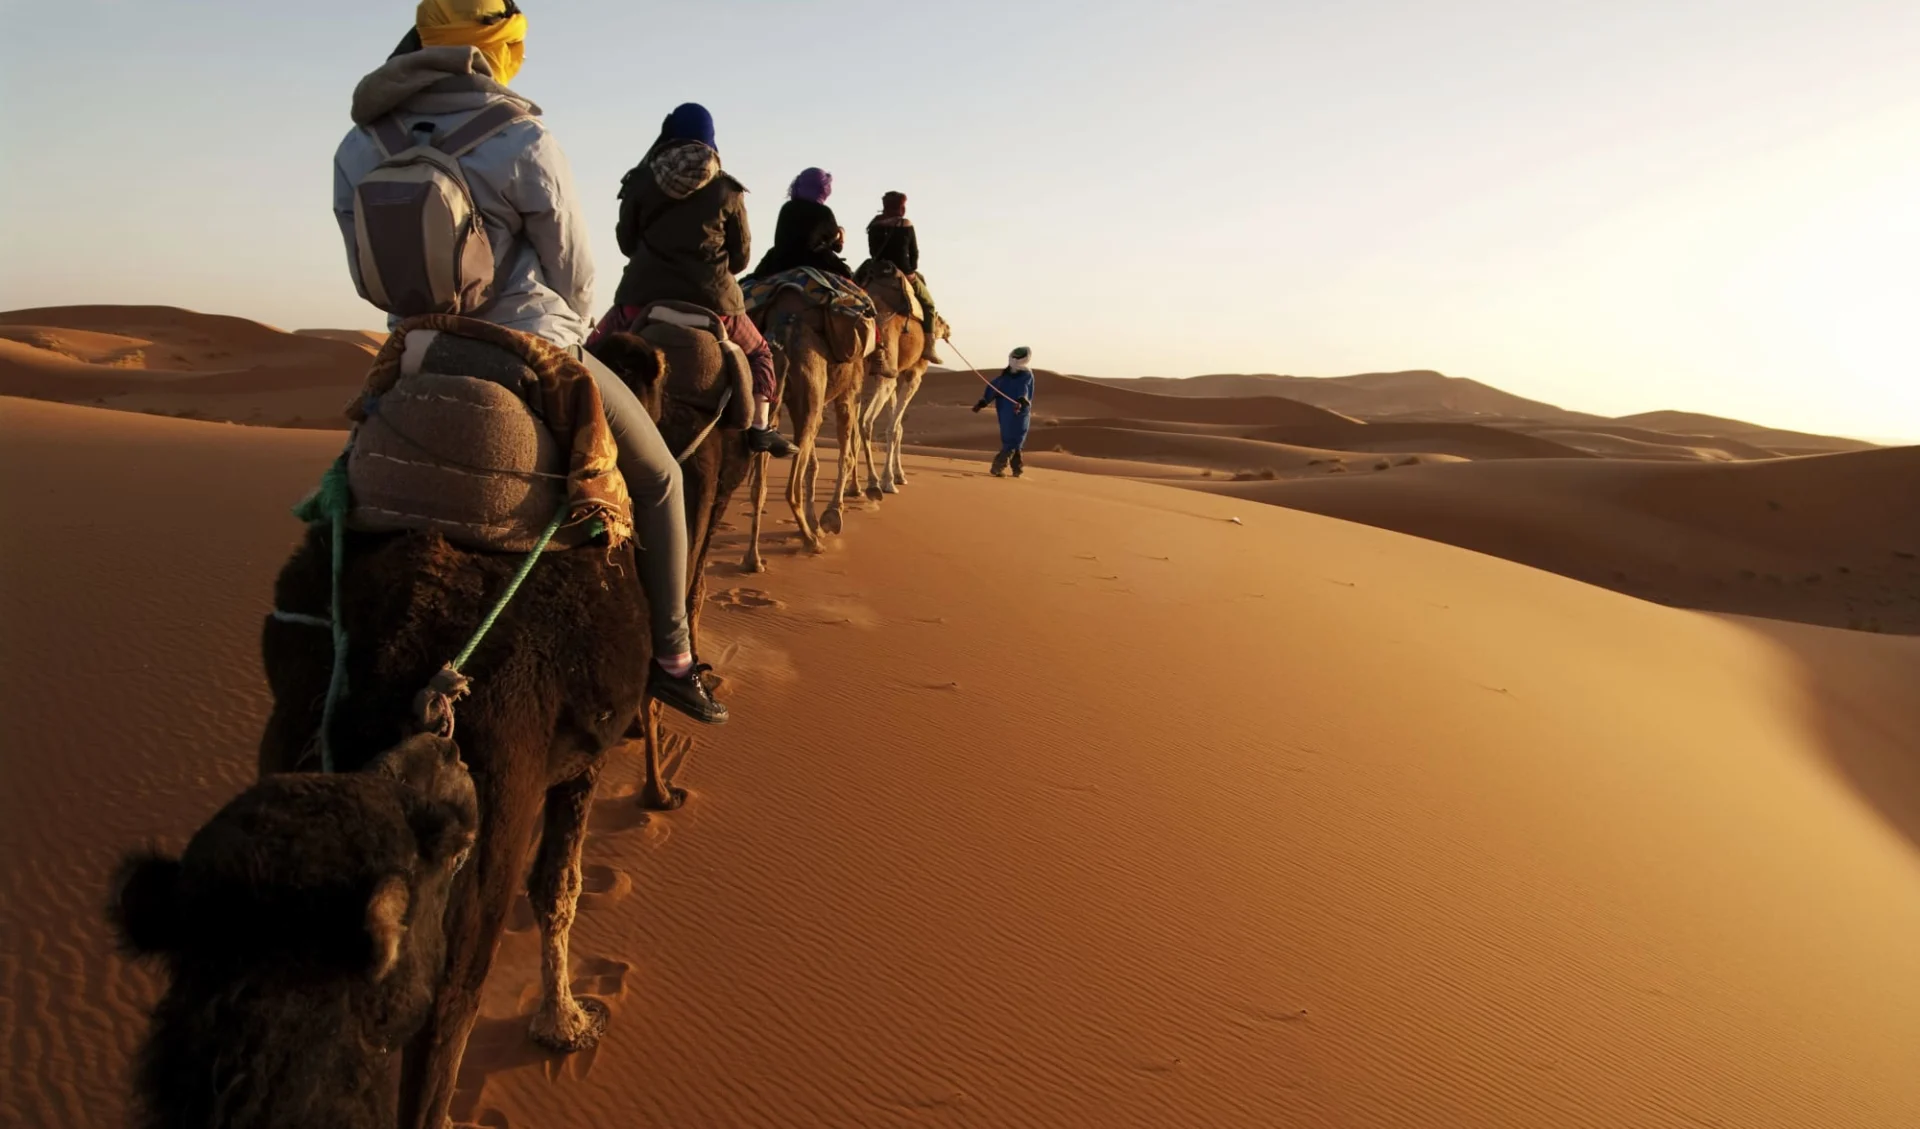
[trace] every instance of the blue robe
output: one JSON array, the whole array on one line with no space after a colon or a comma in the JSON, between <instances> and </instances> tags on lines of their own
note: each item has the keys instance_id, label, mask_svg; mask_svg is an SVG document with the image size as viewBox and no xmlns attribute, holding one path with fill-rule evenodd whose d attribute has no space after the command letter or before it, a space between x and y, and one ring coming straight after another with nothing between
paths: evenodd
<instances>
[{"instance_id":1,"label":"blue robe","mask_svg":"<svg viewBox=\"0 0 1920 1129\"><path fill-rule=\"evenodd\" d=\"M992 388L1000 392L988 391L979 403L982 407L991 402L996 408L1003 451L1023 449L1029 433L1032 416L1031 402L1035 385L1033 373L1029 370L1007 370L990 382ZM1021 411L1015 401L1024 400L1028 403L1026 409Z\"/></svg>"}]
</instances>

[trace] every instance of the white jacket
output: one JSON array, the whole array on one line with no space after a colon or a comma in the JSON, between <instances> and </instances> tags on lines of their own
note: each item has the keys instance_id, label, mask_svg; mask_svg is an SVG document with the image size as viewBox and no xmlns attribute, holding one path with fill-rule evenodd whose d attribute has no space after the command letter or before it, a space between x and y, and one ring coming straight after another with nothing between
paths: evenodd
<instances>
[{"instance_id":1,"label":"white jacket","mask_svg":"<svg viewBox=\"0 0 1920 1129\"><path fill-rule=\"evenodd\" d=\"M594 278L588 238L566 157L544 124L536 119L517 122L462 157L461 164L486 225L496 258L495 298L472 317L538 336L564 348L582 344L590 328ZM493 80L484 55L471 47L433 47L395 57L361 81L354 93L352 115L356 127L342 142L335 156L333 206L346 243L350 270L358 283L354 233L354 187L384 159L381 150L363 126L394 113L405 127L429 121L439 133L453 128L480 109L499 101L513 101L537 116L540 108Z\"/></svg>"}]
</instances>

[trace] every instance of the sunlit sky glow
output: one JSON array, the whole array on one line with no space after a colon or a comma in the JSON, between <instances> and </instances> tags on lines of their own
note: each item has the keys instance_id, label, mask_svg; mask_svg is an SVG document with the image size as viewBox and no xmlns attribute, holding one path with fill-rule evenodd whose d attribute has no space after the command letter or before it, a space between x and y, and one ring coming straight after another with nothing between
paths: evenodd
<instances>
[{"instance_id":1,"label":"sunlit sky glow","mask_svg":"<svg viewBox=\"0 0 1920 1129\"><path fill-rule=\"evenodd\" d=\"M726 165L752 189L752 220L763 248L788 179L808 163L836 173L834 204L854 240L888 188L910 194L927 272L968 356L985 365L1025 342L1045 367L1105 376L1438 369L1574 409L1616 414L1673 407L1864 438L1920 440L1920 9L1912 0L1613 0L1576 5L1496 0L1142 4L820 2L529 0L528 64L514 85L539 103L572 159L594 232L603 303L618 279L614 189L673 103L698 99L715 111ZM355 81L382 60L412 19L405 0L337 0L322 4L44 0L8 4L0 308L106 301L175 304L293 327L379 325L353 292L329 209L330 163Z\"/></svg>"}]
</instances>

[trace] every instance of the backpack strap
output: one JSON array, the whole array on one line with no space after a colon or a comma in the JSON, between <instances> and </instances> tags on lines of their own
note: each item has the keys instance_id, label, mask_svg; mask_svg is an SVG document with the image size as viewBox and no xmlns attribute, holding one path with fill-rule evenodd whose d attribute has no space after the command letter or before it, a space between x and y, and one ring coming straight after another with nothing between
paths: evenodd
<instances>
[{"instance_id":1,"label":"backpack strap","mask_svg":"<svg viewBox=\"0 0 1920 1129\"><path fill-rule=\"evenodd\" d=\"M384 156L390 158L415 146L416 143L396 116L388 115L373 122L367 128L383 152Z\"/></svg>"},{"instance_id":2,"label":"backpack strap","mask_svg":"<svg viewBox=\"0 0 1920 1129\"><path fill-rule=\"evenodd\" d=\"M461 157L487 140L521 120L530 120L534 117L520 105L510 101L500 101L486 107L443 136L432 141L434 147L452 157Z\"/></svg>"}]
</instances>

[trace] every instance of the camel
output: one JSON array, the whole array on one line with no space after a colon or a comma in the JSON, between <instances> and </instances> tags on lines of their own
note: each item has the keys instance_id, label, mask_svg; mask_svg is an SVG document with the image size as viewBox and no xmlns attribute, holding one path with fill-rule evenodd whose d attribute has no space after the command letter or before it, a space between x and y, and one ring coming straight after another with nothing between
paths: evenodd
<instances>
[{"instance_id":1,"label":"camel","mask_svg":"<svg viewBox=\"0 0 1920 1129\"><path fill-rule=\"evenodd\" d=\"M689 535L689 571L688 622L694 653L700 654L700 625L707 592L706 566L714 537L737 490L747 476L753 457L746 447L739 428L716 427L681 464ZM685 804L686 792L663 781L658 706L650 702L625 736L645 742L646 781L641 798L642 806L652 810L674 810ZM594 349L596 356L625 377L649 372L658 362L659 351L636 335L622 333L608 335ZM660 432L670 451L684 451L709 424L711 413L694 410L666 399L658 421Z\"/></svg>"},{"instance_id":2,"label":"camel","mask_svg":"<svg viewBox=\"0 0 1920 1129\"><path fill-rule=\"evenodd\" d=\"M921 385L930 362L931 344L923 323L913 315L902 275L894 273L888 284L868 287L879 314L876 349L867 362L861 421L863 458L867 474L866 497L877 502L907 483L901 459L905 414ZM934 322L934 340L946 339L950 328L936 312ZM877 474L873 452L877 442L881 447L880 466ZM872 264L862 264L859 276L865 278Z\"/></svg>"},{"instance_id":3,"label":"camel","mask_svg":"<svg viewBox=\"0 0 1920 1129\"><path fill-rule=\"evenodd\" d=\"M336 775L290 774L266 778L230 802L196 834L179 858L148 851L126 857L116 875L108 913L124 952L163 963L168 983L137 1056L135 1094L142 1129L217 1125L227 1129L386 1129L396 1123L391 1059L429 1017L442 969L445 913L451 887L476 838L476 790L453 741L422 734L370 761L363 772Z\"/></svg>"},{"instance_id":4,"label":"camel","mask_svg":"<svg viewBox=\"0 0 1920 1129\"><path fill-rule=\"evenodd\" d=\"M569 977L569 937L582 885L581 854L592 804L607 754L638 719L654 717L644 691L652 658L651 633L631 547L588 546L545 553L462 672L472 678L472 693L458 707L458 738L478 791L480 822L474 862L454 885L447 911L446 972L430 1014L402 1058L400 1124L411 1129L442 1129L483 987L537 831L540 839L527 887L542 936L542 999L529 1028L535 1043L560 1053L590 1049L603 1037L609 1015L604 1003L574 996ZM348 534L340 611L350 638L346 692L330 735L338 769L351 772L410 732L414 696L465 643L520 564L519 555L467 551L432 533ZM332 659L329 633L270 616L263 629L263 657L275 704L260 745L261 774L296 771L311 763ZM323 618L329 607L331 534L316 525L275 582L276 609ZM663 365L657 350L637 338L614 350L621 372L657 419L662 410ZM651 740L642 806L670 811L686 798L662 780L657 740ZM725 444L729 437L718 432L705 442Z\"/></svg>"},{"instance_id":5,"label":"camel","mask_svg":"<svg viewBox=\"0 0 1920 1129\"><path fill-rule=\"evenodd\" d=\"M769 304L753 314L773 348L782 401L794 424L796 446L787 499L807 551L824 552L822 533L841 533L844 500L855 487L853 468L862 442L858 425L864 360L832 361L824 319L834 316L793 290L785 290ZM840 446L837 477L825 512L815 515L815 490L818 461L817 441L828 405L833 407ZM768 456L761 453L752 460L753 504L749 545L744 567L750 574L767 571L759 547L765 503Z\"/></svg>"}]
</instances>

